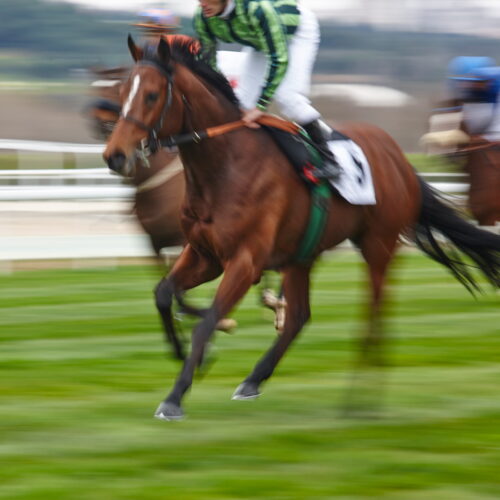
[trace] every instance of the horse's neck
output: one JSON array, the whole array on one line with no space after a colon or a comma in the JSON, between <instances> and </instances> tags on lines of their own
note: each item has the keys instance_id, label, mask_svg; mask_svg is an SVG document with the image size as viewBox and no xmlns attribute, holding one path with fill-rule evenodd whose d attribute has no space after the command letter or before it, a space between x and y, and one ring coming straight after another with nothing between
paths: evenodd
<instances>
[{"instance_id":1,"label":"horse's neck","mask_svg":"<svg viewBox=\"0 0 500 500\"><path fill-rule=\"evenodd\" d=\"M186 102L184 114L184 127L186 131L201 130L211 127L238 120L240 117L240 111L216 90L210 88L203 82L186 69L182 68L179 72L180 87Z\"/></svg>"},{"instance_id":2,"label":"horse's neck","mask_svg":"<svg viewBox=\"0 0 500 500\"><path fill-rule=\"evenodd\" d=\"M194 195L201 195L211 189L217 189L219 180L224 176L223 171L228 168L227 158L232 152L232 146L230 134L181 146L180 147L181 156L185 167L188 192ZM198 131L237 120L241 117L239 110L216 91L211 90L196 78L191 77L188 84L182 89L187 104L185 109L183 127L186 132Z\"/></svg>"}]
</instances>

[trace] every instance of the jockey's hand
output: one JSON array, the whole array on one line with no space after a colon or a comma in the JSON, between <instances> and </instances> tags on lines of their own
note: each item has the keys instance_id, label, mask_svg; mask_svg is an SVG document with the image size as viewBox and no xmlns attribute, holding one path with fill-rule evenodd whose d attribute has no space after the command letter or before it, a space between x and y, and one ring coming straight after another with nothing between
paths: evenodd
<instances>
[{"instance_id":1,"label":"jockey's hand","mask_svg":"<svg viewBox=\"0 0 500 500\"><path fill-rule=\"evenodd\" d=\"M249 110L245 110L242 119L247 127L255 129L260 128L260 125L255 121L257 120L264 115L264 112L258 109L259 108L254 108Z\"/></svg>"}]
</instances>

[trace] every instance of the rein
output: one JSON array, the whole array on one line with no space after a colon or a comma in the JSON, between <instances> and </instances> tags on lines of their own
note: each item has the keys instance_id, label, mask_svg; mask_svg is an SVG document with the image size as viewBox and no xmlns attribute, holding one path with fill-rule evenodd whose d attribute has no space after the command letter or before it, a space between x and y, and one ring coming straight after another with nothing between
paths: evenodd
<instances>
[{"instance_id":1,"label":"rein","mask_svg":"<svg viewBox=\"0 0 500 500\"><path fill-rule=\"evenodd\" d=\"M202 140L219 136L238 129L246 127L246 123L242 120L231 122L218 126L211 127L201 131L196 131L185 134L172 135L164 139L161 139L157 142L163 147L172 147L193 142L198 143ZM261 125L274 127L293 134L297 134L300 129L299 125L272 115L265 114L256 121Z\"/></svg>"},{"instance_id":2,"label":"rein","mask_svg":"<svg viewBox=\"0 0 500 500\"><path fill-rule=\"evenodd\" d=\"M476 144L471 146L461 148L457 151L459 154L463 153L467 153L479 151L485 151L491 149L500 149L500 141L494 141L490 142L484 141L476 141L475 140Z\"/></svg>"}]
</instances>

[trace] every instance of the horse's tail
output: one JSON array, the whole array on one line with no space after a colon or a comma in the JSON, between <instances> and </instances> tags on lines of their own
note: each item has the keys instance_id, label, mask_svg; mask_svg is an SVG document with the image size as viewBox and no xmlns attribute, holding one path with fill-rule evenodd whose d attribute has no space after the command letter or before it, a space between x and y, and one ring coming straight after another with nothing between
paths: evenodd
<instances>
[{"instance_id":1,"label":"horse's tail","mask_svg":"<svg viewBox=\"0 0 500 500\"><path fill-rule=\"evenodd\" d=\"M427 183L419 177L422 199L420 216L415 227L414 239L419 248L433 259L447 267L458 280L472 293L481 290L470 271L470 266L462 258L461 253L466 255L475 263L490 282L496 287L500 287L500 236L484 230L479 229L460 217L456 211L448 205L438 193Z\"/></svg>"}]
</instances>

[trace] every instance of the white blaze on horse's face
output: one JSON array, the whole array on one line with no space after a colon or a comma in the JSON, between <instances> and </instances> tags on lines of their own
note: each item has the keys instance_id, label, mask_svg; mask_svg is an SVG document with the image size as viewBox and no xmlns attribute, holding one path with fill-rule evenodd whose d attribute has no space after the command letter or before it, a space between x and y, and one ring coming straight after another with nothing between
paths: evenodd
<instances>
[{"instance_id":1,"label":"white blaze on horse's face","mask_svg":"<svg viewBox=\"0 0 500 500\"><path fill-rule=\"evenodd\" d=\"M123 110L123 116L125 117L127 116L132 104L133 100L135 97L139 88L140 84L140 77L139 75L135 75L130 92L124 105Z\"/></svg>"}]
</instances>

